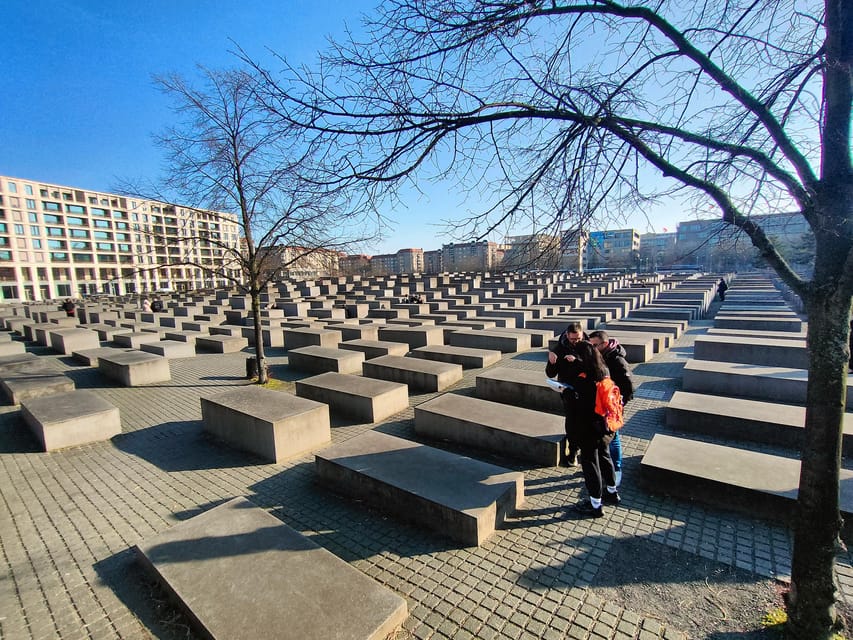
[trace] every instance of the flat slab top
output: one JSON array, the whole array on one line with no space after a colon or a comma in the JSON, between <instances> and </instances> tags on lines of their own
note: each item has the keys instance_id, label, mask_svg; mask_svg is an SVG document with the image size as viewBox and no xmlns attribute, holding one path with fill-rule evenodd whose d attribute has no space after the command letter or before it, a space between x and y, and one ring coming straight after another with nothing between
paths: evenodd
<instances>
[{"instance_id":1,"label":"flat slab top","mask_svg":"<svg viewBox=\"0 0 853 640\"><path fill-rule=\"evenodd\" d=\"M777 378L785 380L799 380L806 381L808 377L808 371L804 369L799 369L783 367L775 367L742 363L689 359L685 365L685 371L703 371L717 373L757 376L765 378Z\"/></svg>"},{"instance_id":2,"label":"flat slab top","mask_svg":"<svg viewBox=\"0 0 853 640\"><path fill-rule=\"evenodd\" d=\"M391 381L364 377L356 375L333 372L327 372L298 381L296 385L305 384L320 387L364 397L374 397L393 390L400 389L408 390L408 385Z\"/></svg>"},{"instance_id":3,"label":"flat slab top","mask_svg":"<svg viewBox=\"0 0 853 640\"><path fill-rule=\"evenodd\" d=\"M475 512L488 507L497 501L523 477L522 473L425 445L375 431L368 431L345 442L325 449L315 456L329 461L461 512Z\"/></svg>"},{"instance_id":4,"label":"flat slab top","mask_svg":"<svg viewBox=\"0 0 853 640\"><path fill-rule=\"evenodd\" d=\"M316 345L310 345L305 347L301 347L289 350L289 354L298 354L312 356L320 358L333 359L356 359L363 360L364 354L359 351L335 348L331 347L323 347Z\"/></svg>"},{"instance_id":5,"label":"flat slab top","mask_svg":"<svg viewBox=\"0 0 853 640\"><path fill-rule=\"evenodd\" d=\"M543 354L542 369L538 371L534 370L519 369L508 367L494 367L476 376L477 379L489 379L522 384L532 384L544 387L548 386L545 380L546 377L544 372L546 359Z\"/></svg>"},{"instance_id":6,"label":"flat slab top","mask_svg":"<svg viewBox=\"0 0 853 640\"><path fill-rule=\"evenodd\" d=\"M101 355L99 357L99 363L105 362L120 365L129 365L153 362L158 361L166 361L163 357L155 354L134 350L127 350L116 353Z\"/></svg>"},{"instance_id":7,"label":"flat slab top","mask_svg":"<svg viewBox=\"0 0 853 640\"><path fill-rule=\"evenodd\" d=\"M478 357L485 356L495 356L500 357L501 351L480 348L445 345L427 345L415 349L412 351L441 354Z\"/></svg>"},{"instance_id":8,"label":"flat slab top","mask_svg":"<svg viewBox=\"0 0 853 640\"><path fill-rule=\"evenodd\" d=\"M211 637L223 640L237 638L278 638L286 640L324 639L353 640L382 639L406 619L406 604L403 599L243 498L235 499L183 522L137 546L137 552L156 569Z\"/></svg>"},{"instance_id":9,"label":"flat slab top","mask_svg":"<svg viewBox=\"0 0 853 640\"><path fill-rule=\"evenodd\" d=\"M271 390L262 388L257 385L248 385L206 398L202 398L202 402L208 402L219 405L240 413L273 423L300 413L326 407L323 403L295 396L289 393Z\"/></svg>"},{"instance_id":10,"label":"flat slab top","mask_svg":"<svg viewBox=\"0 0 853 640\"><path fill-rule=\"evenodd\" d=\"M99 396L96 392L89 390L77 390L70 392L60 393L28 400L22 402L28 411L42 423L54 423L69 419L73 419L117 409L114 405Z\"/></svg>"},{"instance_id":11,"label":"flat slab top","mask_svg":"<svg viewBox=\"0 0 853 640\"><path fill-rule=\"evenodd\" d=\"M705 479L796 499L799 482L800 464L799 460L684 438L655 434L642 459L642 465L664 469ZM841 469L841 510L849 514L853 508L853 471Z\"/></svg>"},{"instance_id":12,"label":"flat slab top","mask_svg":"<svg viewBox=\"0 0 853 640\"><path fill-rule=\"evenodd\" d=\"M771 337L720 335L707 334L696 338L696 342L756 347L767 347L780 348L794 350L805 350L807 346L805 338L801 340L783 339L779 340Z\"/></svg>"},{"instance_id":13,"label":"flat slab top","mask_svg":"<svg viewBox=\"0 0 853 640\"><path fill-rule=\"evenodd\" d=\"M374 365L419 372L431 374L439 374L444 372L457 370L461 371L461 365L418 358L413 358L402 356L386 355L365 361L365 365Z\"/></svg>"},{"instance_id":14,"label":"flat slab top","mask_svg":"<svg viewBox=\"0 0 853 640\"><path fill-rule=\"evenodd\" d=\"M450 393L446 393L414 407L416 413L423 411L465 420L470 422L503 429L531 437L554 439L562 439L565 435L563 416L541 412L496 402Z\"/></svg>"}]
</instances>

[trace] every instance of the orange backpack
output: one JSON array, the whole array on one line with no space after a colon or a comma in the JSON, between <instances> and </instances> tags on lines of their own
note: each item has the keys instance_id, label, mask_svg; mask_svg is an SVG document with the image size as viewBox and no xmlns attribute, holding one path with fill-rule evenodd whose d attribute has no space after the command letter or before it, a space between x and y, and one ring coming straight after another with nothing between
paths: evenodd
<instances>
[{"instance_id":1,"label":"orange backpack","mask_svg":"<svg viewBox=\"0 0 853 640\"><path fill-rule=\"evenodd\" d=\"M619 387L608 377L596 383L596 392L595 411L598 415L603 416L608 432L614 433L621 429L624 423L622 399Z\"/></svg>"}]
</instances>

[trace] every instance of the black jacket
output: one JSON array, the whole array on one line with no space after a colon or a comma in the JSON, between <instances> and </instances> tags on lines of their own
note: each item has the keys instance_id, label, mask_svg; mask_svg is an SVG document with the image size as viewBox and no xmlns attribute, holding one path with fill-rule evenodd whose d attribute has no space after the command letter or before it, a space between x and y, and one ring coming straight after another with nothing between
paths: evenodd
<instances>
[{"instance_id":1,"label":"black jacket","mask_svg":"<svg viewBox=\"0 0 853 640\"><path fill-rule=\"evenodd\" d=\"M603 359L610 373L610 377L619 388L623 399L623 404L632 399L634 392L634 387L629 366L626 359L627 354L623 346L614 338L610 338L607 345L602 353Z\"/></svg>"},{"instance_id":2,"label":"black jacket","mask_svg":"<svg viewBox=\"0 0 853 640\"><path fill-rule=\"evenodd\" d=\"M548 362L545 369L546 376L552 378L556 377L561 382L574 385L578 376L583 370L581 364L576 360L572 362L568 362L565 358L566 355L573 355L577 358L577 353L573 345L568 340L564 332L553 350L557 357L556 363L552 364ZM583 334L583 340L587 339L586 334Z\"/></svg>"}]
</instances>

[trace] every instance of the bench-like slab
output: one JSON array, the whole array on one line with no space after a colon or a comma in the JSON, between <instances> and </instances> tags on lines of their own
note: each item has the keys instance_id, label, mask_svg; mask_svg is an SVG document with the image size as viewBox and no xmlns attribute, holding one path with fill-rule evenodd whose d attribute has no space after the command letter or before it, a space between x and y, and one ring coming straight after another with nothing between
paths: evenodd
<instances>
[{"instance_id":1,"label":"bench-like slab","mask_svg":"<svg viewBox=\"0 0 853 640\"><path fill-rule=\"evenodd\" d=\"M18 367L9 366L5 369L0 380L0 386L12 405L16 405L29 400L46 396L73 391L75 387L74 381L49 363L35 363Z\"/></svg>"},{"instance_id":2,"label":"bench-like slab","mask_svg":"<svg viewBox=\"0 0 853 640\"><path fill-rule=\"evenodd\" d=\"M66 355L70 355L77 350L96 348L100 347L100 341L97 333L86 328L67 328L48 332L51 349Z\"/></svg>"},{"instance_id":3,"label":"bench-like slab","mask_svg":"<svg viewBox=\"0 0 853 640\"><path fill-rule=\"evenodd\" d=\"M341 332L336 330L324 329L309 327L296 327L283 329L284 345L287 350L311 346L316 346L330 348L337 348L342 339Z\"/></svg>"},{"instance_id":4,"label":"bench-like slab","mask_svg":"<svg viewBox=\"0 0 853 640\"><path fill-rule=\"evenodd\" d=\"M803 369L711 361L690 359L686 362L682 375L682 390L692 392L786 403L805 404L808 375L808 371ZM848 381L846 409L853 409L853 381Z\"/></svg>"},{"instance_id":5,"label":"bench-like slab","mask_svg":"<svg viewBox=\"0 0 853 640\"><path fill-rule=\"evenodd\" d=\"M318 453L315 458L316 470L322 482L338 492L361 499L377 508L436 531L469 546L480 545L501 525L506 515L520 507L524 500L524 474L463 456L374 431L369 431Z\"/></svg>"},{"instance_id":6,"label":"bench-like slab","mask_svg":"<svg viewBox=\"0 0 853 640\"><path fill-rule=\"evenodd\" d=\"M367 377L399 382L407 385L412 389L429 392L441 391L462 379L463 375L462 365L398 356L382 356L364 362L362 366L363 375Z\"/></svg>"},{"instance_id":7,"label":"bench-like slab","mask_svg":"<svg viewBox=\"0 0 853 640\"><path fill-rule=\"evenodd\" d=\"M0 343L0 356L22 354L26 352L24 343L17 341L8 340Z\"/></svg>"},{"instance_id":8,"label":"bench-like slab","mask_svg":"<svg viewBox=\"0 0 853 640\"><path fill-rule=\"evenodd\" d=\"M775 367L786 367L806 370L809 366L809 355L805 340L798 342L787 340L778 340L767 338L706 335L697 337L694 343L693 357L698 360L710 360L754 364Z\"/></svg>"},{"instance_id":9,"label":"bench-like slab","mask_svg":"<svg viewBox=\"0 0 853 640\"><path fill-rule=\"evenodd\" d=\"M405 384L341 373L329 372L295 382L297 396L327 404L332 412L364 422L375 423L408 408L408 388Z\"/></svg>"},{"instance_id":10,"label":"bench-like slab","mask_svg":"<svg viewBox=\"0 0 853 640\"><path fill-rule=\"evenodd\" d=\"M411 357L450 363L461 365L463 369L488 367L500 361L502 356L501 352L496 350L479 349L446 345L430 345L416 348L407 354Z\"/></svg>"},{"instance_id":11,"label":"bench-like slab","mask_svg":"<svg viewBox=\"0 0 853 640\"><path fill-rule=\"evenodd\" d=\"M97 367L101 356L110 355L129 351L127 349L112 347L96 347L98 348L80 350L72 352L72 358L79 363L89 366Z\"/></svg>"},{"instance_id":12,"label":"bench-like slab","mask_svg":"<svg viewBox=\"0 0 853 640\"><path fill-rule=\"evenodd\" d=\"M800 319L766 318L727 316L718 314L714 320L714 327L717 328L772 331L799 332L803 331L803 323Z\"/></svg>"},{"instance_id":13,"label":"bench-like slab","mask_svg":"<svg viewBox=\"0 0 853 640\"><path fill-rule=\"evenodd\" d=\"M557 415L485 400L447 393L419 405L414 408L415 432L430 438L460 443L515 459L527 461L542 466L555 466L558 462L560 444L565 436L564 418Z\"/></svg>"},{"instance_id":14,"label":"bench-like slab","mask_svg":"<svg viewBox=\"0 0 853 640\"><path fill-rule=\"evenodd\" d=\"M531 336L523 333L511 333L505 330L499 331L486 329L482 330L458 331L447 335L447 345L495 350L505 353L515 353L531 350Z\"/></svg>"},{"instance_id":15,"label":"bench-like slab","mask_svg":"<svg viewBox=\"0 0 853 640\"><path fill-rule=\"evenodd\" d=\"M168 359L154 354L132 350L118 353L98 356L98 370L107 377L118 382L124 386L131 387L169 381L171 377Z\"/></svg>"},{"instance_id":16,"label":"bench-like slab","mask_svg":"<svg viewBox=\"0 0 853 640\"><path fill-rule=\"evenodd\" d=\"M800 460L677 437L656 434L648 446L641 462L641 481L649 490L673 495L708 504L745 511L752 516L788 519L795 517L797 511L794 507L798 492L800 469ZM846 519L853 513L853 471L841 469L840 508Z\"/></svg>"},{"instance_id":17,"label":"bench-like slab","mask_svg":"<svg viewBox=\"0 0 853 640\"><path fill-rule=\"evenodd\" d=\"M428 325L420 326L386 325L378 329L379 339L384 341L406 343L411 350L422 346L433 345L439 345L444 343L444 331L441 327Z\"/></svg>"},{"instance_id":18,"label":"bench-like slab","mask_svg":"<svg viewBox=\"0 0 853 640\"><path fill-rule=\"evenodd\" d=\"M236 498L172 527L136 545L135 550L139 560L161 583L187 615L200 637L220 640L243 638L275 638L283 640L386 640L407 618L406 601L243 497Z\"/></svg>"},{"instance_id":19,"label":"bench-like slab","mask_svg":"<svg viewBox=\"0 0 853 640\"><path fill-rule=\"evenodd\" d=\"M346 374L361 373L365 356L362 352L344 349L315 346L307 346L288 350L288 367L295 369L315 373L334 372Z\"/></svg>"},{"instance_id":20,"label":"bench-like slab","mask_svg":"<svg viewBox=\"0 0 853 640\"><path fill-rule=\"evenodd\" d=\"M24 400L21 404L21 417L39 441L44 451L52 451L72 446L76 446L109 439L113 436L121 433L121 427L119 409L99 396L96 392L88 390L77 390L69 392L52 394L48 396Z\"/></svg>"},{"instance_id":21,"label":"bench-like slab","mask_svg":"<svg viewBox=\"0 0 853 640\"><path fill-rule=\"evenodd\" d=\"M237 448L254 454L265 460L275 463L298 456L328 444L331 439L328 405L285 393L261 388L256 385L249 385L207 398L200 398L204 430L221 440Z\"/></svg>"},{"instance_id":22,"label":"bench-like slab","mask_svg":"<svg viewBox=\"0 0 853 640\"><path fill-rule=\"evenodd\" d=\"M167 339L149 343L144 343L140 345L141 351L158 355L168 359L172 359L194 357L196 353L194 344L186 342Z\"/></svg>"},{"instance_id":23,"label":"bench-like slab","mask_svg":"<svg viewBox=\"0 0 853 640\"><path fill-rule=\"evenodd\" d=\"M397 356L404 356L408 353L409 349L408 345L404 343L361 339L357 339L339 343L339 348L355 351L359 351L364 353L365 360L370 360L379 357L388 355Z\"/></svg>"},{"instance_id":24,"label":"bench-like slab","mask_svg":"<svg viewBox=\"0 0 853 640\"><path fill-rule=\"evenodd\" d=\"M495 367L475 376L475 391L478 398L543 411L553 412L562 414L563 410L561 395L546 383L543 358L542 371L530 370L505 367Z\"/></svg>"},{"instance_id":25,"label":"bench-like slab","mask_svg":"<svg viewBox=\"0 0 853 640\"><path fill-rule=\"evenodd\" d=\"M161 337L158 333L150 332L145 332L138 332L118 333L113 335L112 342L118 347L139 349L142 344L161 341Z\"/></svg>"},{"instance_id":26,"label":"bench-like slab","mask_svg":"<svg viewBox=\"0 0 853 640\"><path fill-rule=\"evenodd\" d=\"M196 346L198 350L217 353L233 353L241 351L248 346L248 340L240 336L216 335L201 335L196 337Z\"/></svg>"},{"instance_id":27,"label":"bench-like slab","mask_svg":"<svg viewBox=\"0 0 853 640\"><path fill-rule=\"evenodd\" d=\"M765 402L740 398L732 398L677 391L673 396L666 409L667 426L681 430L708 434L733 439L775 444L797 448L802 444L806 411L804 406L787 405L774 402ZM845 413L842 446L843 456L853 455L853 413Z\"/></svg>"}]
</instances>

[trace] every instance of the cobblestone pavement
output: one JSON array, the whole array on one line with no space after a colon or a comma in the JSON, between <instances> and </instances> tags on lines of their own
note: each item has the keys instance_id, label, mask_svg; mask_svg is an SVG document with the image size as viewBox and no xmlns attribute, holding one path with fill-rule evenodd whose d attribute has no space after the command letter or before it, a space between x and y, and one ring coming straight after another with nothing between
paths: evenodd
<instances>
[{"instance_id":1,"label":"cobblestone pavement","mask_svg":"<svg viewBox=\"0 0 853 640\"><path fill-rule=\"evenodd\" d=\"M680 384L680 371L691 354L693 341L711 322L699 322L668 351L633 369L640 390L628 407L623 442L625 457L622 507L607 509L604 519L578 519L568 507L583 497L581 473L561 468L532 468L504 458L436 443L525 473L526 505L480 548L467 548L333 494L316 483L310 454L285 464L267 464L209 440L202 432L199 398L244 384L246 354L206 355L171 362L172 382L135 389L113 386L92 369L39 349L41 357L57 359L80 388L92 388L121 409L123 433L109 441L48 454L39 453L16 408L0 405L0 639L193 638L183 619L135 562L132 545L237 495L246 497L406 599L411 613L398 638L620 639L687 638L686 634L648 613L622 609L597 597L593 581L614 540L637 536L767 577L788 577L792 543L786 527L643 491L636 483L642 454L653 434L666 432L663 408ZM372 428L415 440L412 407L436 395L411 395L409 409L378 425L333 422L332 442L342 442ZM505 356L499 366L543 369L544 349ZM838 563L844 598L853 598L853 573L848 556ZM293 382L284 351L272 351L273 377ZM451 391L472 394L477 370L469 370ZM774 449L741 443L746 448Z\"/></svg>"}]
</instances>

